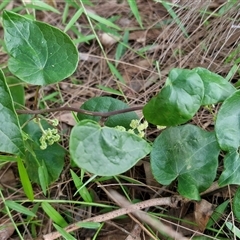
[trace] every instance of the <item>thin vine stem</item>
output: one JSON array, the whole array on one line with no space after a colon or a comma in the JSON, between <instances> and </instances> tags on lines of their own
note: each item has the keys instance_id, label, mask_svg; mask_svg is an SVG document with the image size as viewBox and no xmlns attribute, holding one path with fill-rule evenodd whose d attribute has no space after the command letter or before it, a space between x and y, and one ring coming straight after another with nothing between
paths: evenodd
<instances>
[{"instance_id":1,"label":"thin vine stem","mask_svg":"<svg viewBox=\"0 0 240 240\"><path fill-rule=\"evenodd\" d=\"M78 108L70 107L66 106L64 107L52 108L37 110L17 110L15 111L19 114L41 114L54 112L71 111L88 115L94 116L98 116L106 118L107 117L119 114L130 112L143 109L143 105L138 105L140 106L128 107L130 108L123 109L107 112L96 112L82 109Z\"/></svg>"}]
</instances>

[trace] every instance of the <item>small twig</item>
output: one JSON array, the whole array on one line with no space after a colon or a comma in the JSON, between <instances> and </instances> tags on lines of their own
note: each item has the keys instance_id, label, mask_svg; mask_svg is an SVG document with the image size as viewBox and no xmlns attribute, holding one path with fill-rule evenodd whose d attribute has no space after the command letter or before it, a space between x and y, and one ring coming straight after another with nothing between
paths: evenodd
<instances>
[{"instance_id":1,"label":"small twig","mask_svg":"<svg viewBox=\"0 0 240 240\"><path fill-rule=\"evenodd\" d=\"M78 230L80 227L80 223L85 222L102 222L107 221L112 219L129 213L133 213L144 208L152 206L161 205L165 205L173 207L176 207L178 203L182 198L180 197L166 197L164 198L159 198L148 200L138 203L134 204L130 204L129 206L107 213L94 217L72 224L65 228L65 231L70 232ZM61 236L62 235L58 232L53 232L48 234L44 235L42 239L47 240L53 240Z\"/></svg>"},{"instance_id":2,"label":"small twig","mask_svg":"<svg viewBox=\"0 0 240 240\"><path fill-rule=\"evenodd\" d=\"M19 114L41 114L55 112L67 111L71 111L88 115L96 116L105 117L105 118L110 116L120 114L134 111L138 110L142 110L143 106L144 105L141 105L137 106L131 107L124 109L123 109L107 112L96 112L82 109L78 108L70 107L65 107L51 108L39 110L17 110L15 111Z\"/></svg>"}]
</instances>

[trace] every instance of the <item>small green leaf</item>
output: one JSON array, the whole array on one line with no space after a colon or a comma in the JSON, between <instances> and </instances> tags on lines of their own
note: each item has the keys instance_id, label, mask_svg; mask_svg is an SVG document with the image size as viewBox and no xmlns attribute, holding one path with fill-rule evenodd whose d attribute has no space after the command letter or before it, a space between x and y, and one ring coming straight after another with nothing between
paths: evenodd
<instances>
[{"instance_id":1,"label":"small green leaf","mask_svg":"<svg viewBox=\"0 0 240 240\"><path fill-rule=\"evenodd\" d=\"M237 150L232 150L225 155L224 160L224 170L221 175L218 181L219 186L224 186L230 184L240 184L240 156Z\"/></svg>"},{"instance_id":2,"label":"small green leaf","mask_svg":"<svg viewBox=\"0 0 240 240\"><path fill-rule=\"evenodd\" d=\"M204 97L202 103L202 105L206 105L215 104L221 102L222 102L233 93L237 90L236 89L232 84L227 81L221 76L217 74L213 73L207 69L198 67L198 68L193 69L201 78L203 82L204 86Z\"/></svg>"},{"instance_id":3,"label":"small green leaf","mask_svg":"<svg viewBox=\"0 0 240 240\"><path fill-rule=\"evenodd\" d=\"M76 238L75 238L69 233L64 229L60 227L56 224L53 223L53 224L57 231L61 234L64 239L69 240L76 240Z\"/></svg>"},{"instance_id":4,"label":"small green leaf","mask_svg":"<svg viewBox=\"0 0 240 240\"><path fill-rule=\"evenodd\" d=\"M233 201L233 209L234 215L239 221L240 219L240 188L239 186L234 196Z\"/></svg>"},{"instance_id":5,"label":"small green leaf","mask_svg":"<svg viewBox=\"0 0 240 240\"><path fill-rule=\"evenodd\" d=\"M217 139L222 150L229 151L232 149L237 149L240 145L240 126L239 122L240 116L240 90L238 90L225 100L219 110L216 121L215 128Z\"/></svg>"},{"instance_id":6,"label":"small green leaf","mask_svg":"<svg viewBox=\"0 0 240 240\"><path fill-rule=\"evenodd\" d=\"M24 191L26 195L29 199L29 200L33 200L34 199L34 195L31 183L29 179L29 177L25 167L22 161L23 160L18 157L18 161L17 159L18 165L18 170L20 178Z\"/></svg>"},{"instance_id":7,"label":"small green leaf","mask_svg":"<svg viewBox=\"0 0 240 240\"><path fill-rule=\"evenodd\" d=\"M41 205L46 214L51 218L49 219L52 219L54 223L55 223L61 227L65 228L68 224L62 216L47 202L42 202L42 204Z\"/></svg>"},{"instance_id":8,"label":"small green leaf","mask_svg":"<svg viewBox=\"0 0 240 240\"><path fill-rule=\"evenodd\" d=\"M1 69L0 70L0 96L1 100L0 105L0 136L1 142L0 147L0 151L5 153L16 154L20 154L24 152L24 145L17 115L14 108L13 101L10 91L6 83L5 77Z\"/></svg>"},{"instance_id":9,"label":"small green leaf","mask_svg":"<svg viewBox=\"0 0 240 240\"><path fill-rule=\"evenodd\" d=\"M7 206L8 207L11 209L24 214L32 217L36 217L36 216L32 211L18 203L10 200L6 200L5 203Z\"/></svg>"},{"instance_id":10,"label":"small green leaf","mask_svg":"<svg viewBox=\"0 0 240 240\"><path fill-rule=\"evenodd\" d=\"M84 185L83 187L83 182L81 180L76 174L76 173L71 170L70 169L72 180L73 178L74 183L76 188L79 189L78 191L80 195L86 203L87 202L93 202L91 195L88 190Z\"/></svg>"},{"instance_id":11,"label":"small green leaf","mask_svg":"<svg viewBox=\"0 0 240 240\"><path fill-rule=\"evenodd\" d=\"M123 102L117 99L109 97L94 97L96 98L92 98L84 103L81 107L81 109L90 110L90 111L99 112L108 112L123 109L130 107L129 106ZM130 124L133 119L138 119L138 117L136 113L132 112L127 112L129 113L125 113L111 116L106 120L105 125L111 127L122 126L128 129L130 128ZM100 117L87 115L80 113L77 114L79 120L88 119L92 120L97 122L100 121Z\"/></svg>"},{"instance_id":12,"label":"small green leaf","mask_svg":"<svg viewBox=\"0 0 240 240\"><path fill-rule=\"evenodd\" d=\"M88 120L83 120L76 125L72 130L70 137L70 153L74 162L81 168L97 175L106 176L113 176L125 172L137 163L140 159L144 157L150 152L151 148L149 144L143 139L134 134L107 127L102 127L94 121Z\"/></svg>"},{"instance_id":13,"label":"small green leaf","mask_svg":"<svg viewBox=\"0 0 240 240\"><path fill-rule=\"evenodd\" d=\"M191 119L199 109L201 105L204 94L204 86L202 81L199 75L192 70L182 69L172 69L170 72L165 86L158 95L154 97L144 106L143 111L144 116L148 122L152 123L156 125L165 126L173 126L185 123Z\"/></svg>"},{"instance_id":14,"label":"small green leaf","mask_svg":"<svg viewBox=\"0 0 240 240\"><path fill-rule=\"evenodd\" d=\"M166 129L155 139L152 150L150 155L152 172L156 180L163 185L168 185L177 178L178 180L178 190L180 194L188 198L197 200L201 199L199 193L207 189L211 185L215 178L218 164L218 155L220 151L215 136L214 132L207 132L196 126L190 125L183 125L185 126L171 127Z\"/></svg>"},{"instance_id":15,"label":"small green leaf","mask_svg":"<svg viewBox=\"0 0 240 240\"><path fill-rule=\"evenodd\" d=\"M76 69L78 61L78 53L76 48L69 37L64 33L58 29L42 22L34 21L12 12L8 11L4 11L3 14L4 38L7 49L11 56L8 63L9 70L20 79L28 83L38 85L45 85L58 82L71 75Z\"/></svg>"}]
</instances>

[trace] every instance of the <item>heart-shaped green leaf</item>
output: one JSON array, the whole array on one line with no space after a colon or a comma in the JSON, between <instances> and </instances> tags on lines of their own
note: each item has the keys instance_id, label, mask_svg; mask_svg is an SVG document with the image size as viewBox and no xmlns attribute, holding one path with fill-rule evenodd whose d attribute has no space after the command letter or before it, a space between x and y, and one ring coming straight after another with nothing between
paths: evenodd
<instances>
[{"instance_id":1,"label":"heart-shaped green leaf","mask_svg":"<svg viewBox=\"0 0 240 240\"><path fill-rule=\"evenodd\" d=\"M237 150L233 150L229 152L228 152L224 158L224 170L221 175L218 182L219 186L225 186L229 184L236 184L240 185L240 156Z\"/></svg>"},{"instance_id":2,"label":"heart-shaped green leaf","mask_svg":"<svg viewBox=\"0 0 240 240\"><path fill-rule=\"evenodd\" d=\"M184 69L174 69L170 71L170 73L165 86L158 95L154 97L144 106L143 111L144 116L148 122L152 123L156 125L167 126L173 126L181 124L186 122L193 117L200 107L204 94L204 86L202 81L199 75L195 72L190 70Z\"/></svg>"},{"instance_id":3,"label":"heart-shaped green leaf","mask_svg":"<svg viewBox=\"0 0 240 240\"><path fill-rule=\"evenodd\" d=\"M152 150L150 155L152 172L157 181L164 185L168 185L177 178L178 180L178 190L180 194L188 198L197 200L201 199L199 193L207 189L211 185L215 178L218 162L218 155L220 150L217 143L215 135L213 132L207 132L196 126L190 125L183 125L185 126L171 127L166 129L155 139Z\"/></svg>"},{"instance_id":4,"label":"heart-shaped green leaf","mask_svg":"<svg viewBox=\"0 0 240 240\"><path fill-rule=\"evenodd\" d=\"M3 14L4 38L7 49L11 56L8 63L9 70L20 79L28 83L38 85L45 85L58 82L71 75L76 69L78 61L78 53L76 47L68 36L58 29L42 22L34 21L12 12L8 11L4 11Z\"/></svg>"},{"instance_id":5,"label":"heart-shaped green leaf","mask_svg":"<svg viewBox=\"0 0 240 240\"><path fill-rule=\"evenodd\" d=\"M116 99L109 97L94 97L96 98L92 98L84 103L81 107L81 109L83 109L96 112L108 112L127 108L129 107L127 104L117 99ZM105 125L111 127L122 126L128 129L130 128L130 124L133 119L139 119L136 113L132 112L127 112L129 113L124 113L111 116L106 120ZM80 113L77 114L79 120L88 119L98 122L100 119L100 117L87 115Z\"/></svg>"},{"instance_id":6,"label":"heart-shaped green leaf","mask_svg":"<svg viewBox=\"0 0 240 240\"><path fill-rule=\"evenodd\" d=\"M149 144L143 139L134 134L107 127L102 127L94 121L88 120L83 120L76 125L72 130L70 137L70 145L69 147L71 156L74 162L80 167L92 173L103 176L113 176L122 173L126 171L136 164L137 161L144 157L149 153L151 148Z\"/></svg>"},{"instance_id":7,"label":"heart-shaped green leaf","mask_svg":"<svg viewBox=\"0 0 240 240\"><path fill-rule=\"evenodd\" d=\"M237 90L236 89L231 83L227 81L221 76L212 72L207 69L199 67L194 69L193 69L201 78L203 82L204 86L204 99L203 97L202 105L206 105L215 104L219 102L222 102L233 93Z\"/></svg>"},{"instance_id":8,"label":"heart-shaped green leaf","mask_svg":"<svg viewBox=\"0 0 240 240\"><path fill-rule=\"evenodd\" d=\"M240 126L239 122L240 116L240 90L238 90L225 100L219 110L216 121L215 128L217 139L222 150L229 151L233 149L237 149L240 145Z\"/></svg>"},{"instance_id":9,"label":"heart-shaped green leaf","mask_svg":"<svg viewBox=\"0 0 240 240\"><path fill-rule=\"evenodd\" d=\"M6 83L5 77L1 69L0 70L0 100L1 98L0 105L0 151L3 152L13 154L18 154L18 155L24 152L24 145L17 115L14 108L13 101L11 96L10 91Z\"/></svg>"}]
</instances>

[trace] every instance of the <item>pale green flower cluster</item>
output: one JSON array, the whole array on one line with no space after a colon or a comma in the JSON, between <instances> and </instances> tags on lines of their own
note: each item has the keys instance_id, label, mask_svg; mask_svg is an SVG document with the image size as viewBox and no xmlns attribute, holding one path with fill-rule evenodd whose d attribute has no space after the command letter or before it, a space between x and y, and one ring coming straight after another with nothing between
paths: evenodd
<instances>
[{"instance_id":1,"label":"pale green flower cluster","mask_svg":"<svg viewBox=\"0 0 240 240\"><path fill-rule=\"evenodd\" d=\"M59 133L58 135L58 131L57 129L53 129L49 128L46 130L44 130L43 134L40 139L41 140L39 140L41 144L40 147L42 150L46 149L48 145L50 145L54 144L54 143L59 141L60 137Z\"/></svg>"},{"instance_id":2,"label":"pale green flower cluster","mask_svg":"<svg viewBox=\"0 0 240 240\"><path fill-rule=\"evenodd\" d=\"M145 120L142 124L140 120L135 119L131 121L130 125L131 129L130 128L127 132L134 134L135 134L140 137L143 138L145 135L145 130L146 130L148 126L148 122L146 121ZM116 128L121 131L126 131L126 129L122 126L117 126Z\"/></svg>"},{"instance_id":3,"label":"pale green flower cluster","mask_svg":"<svg viewBox=\"0 0 240 240\"><path fill-rule=\"evenodd\" d=\"M47 130L43 129L42 125L41 124L39 120L38 122L39 126L43 133L40 139L39 139L41 146L40 144L40 148L43 150L46 149L48 145L52 145L60 140L60 135L58 134L58 130L56 128L48 128ZM58 120L56 119L50 120L48 119L49 122L55 127L59 124Z\"/></svg>"}]
</instances>

